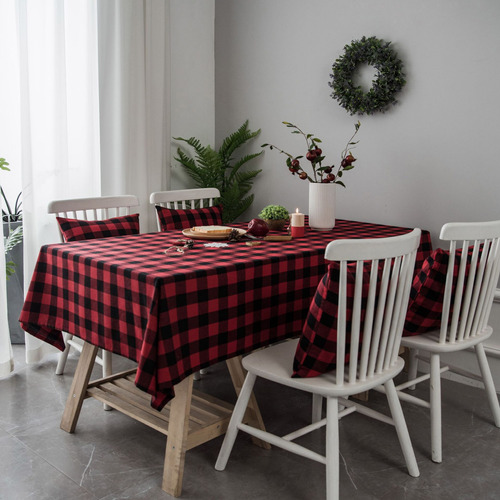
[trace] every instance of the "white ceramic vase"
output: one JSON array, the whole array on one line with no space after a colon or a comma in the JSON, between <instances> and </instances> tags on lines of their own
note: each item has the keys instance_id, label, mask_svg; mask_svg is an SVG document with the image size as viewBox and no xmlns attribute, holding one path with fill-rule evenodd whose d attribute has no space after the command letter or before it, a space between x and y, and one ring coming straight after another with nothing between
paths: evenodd
<instances>
[{"instance_id":1,"label":"white ceramic vase","mask_svg":"<svg viewBox=\"0 0 500 500\"><path fill-rule=\"evenodd\" d=\"M312 230L327 231L333 229L335 225L335 201L336 185L333 183L309 183L309 225Z\"/></svg>"}]
</instances>

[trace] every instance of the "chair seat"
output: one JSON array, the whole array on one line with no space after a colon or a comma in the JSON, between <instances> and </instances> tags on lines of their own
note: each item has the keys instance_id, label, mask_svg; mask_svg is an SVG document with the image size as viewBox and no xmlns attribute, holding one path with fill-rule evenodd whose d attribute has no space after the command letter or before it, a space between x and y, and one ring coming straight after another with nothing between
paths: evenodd
<instances>
[{"instance_id":1,"label":"chair seat","mask_svg":"<svg viewBox=\"0 0 500 500\"><path fill-rule=\"evenodd\" d=\"M346 383L341 387L334 386L336 379L334 371L316 377L304 378L292 378L294 356L299 339L292 339L252 353L244 358L242 363L245 369L258 376L293 388L324 396L337 397L344 397L366 391L378 386L393 378L403 369L404 361L399 357L393 366L381 376L374 375L365 381L352 384Z\"/></svg>"},{"instance_id":2,"label":"chair seat","mask_svg":"<svg viewBox=\"0 0 500 500\"><path fill-rule=\"evenodd\" d=\"M491 336L493 331L491 327L487 326L482 332L474 336L459 342L451 343L439 343L439 330L433 331L428 333L407 337L402 337L401 346L413 349L419 349L436 353L444 353L460 351L478 344L485 341Z\"/></svg>"}]
</instances>

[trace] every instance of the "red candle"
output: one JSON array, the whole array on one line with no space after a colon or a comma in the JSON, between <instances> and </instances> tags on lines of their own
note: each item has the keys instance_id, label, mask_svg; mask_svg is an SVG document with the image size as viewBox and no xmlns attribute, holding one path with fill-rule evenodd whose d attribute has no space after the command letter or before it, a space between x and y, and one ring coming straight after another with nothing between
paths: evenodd
<instances>
[{"instance_id":1,"label":"red candle","mask_svg":"<svg viewBox=\"0 0 500 500\"><path fill-rule=\"evenodd\" d=\"M299 238L304 236L305 234L305 228L304 226L300 227L296 226L292 226L291 228L291 232L292 238Z\"/></svg>"},{"instance_id":2,"label":"red candle","mask_svg":"<svg viewBox=\"0 0 500 500\"><path fill-rule=\"evenodd\" d=\"M291 222L291 232L292 238L296 238L303 237L305 233L304 218L304 214L300 213L298 207L295 213L290 214Z\"/></svg>"}]
</instances>

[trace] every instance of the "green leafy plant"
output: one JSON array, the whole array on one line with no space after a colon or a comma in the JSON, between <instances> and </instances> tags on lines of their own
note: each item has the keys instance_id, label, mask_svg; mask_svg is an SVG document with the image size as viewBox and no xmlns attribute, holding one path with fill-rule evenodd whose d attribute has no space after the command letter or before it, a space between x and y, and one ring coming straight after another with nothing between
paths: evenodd
<instances>
[{"instance_id":1,"label":"green leafy plant","mask_svg":"<svg viewBox=\"0 0 500 500\"><path fill-rule=\"evenodd\" d=\"M250 207L254 199L254 194L249 194L254 179L262 170L245 170L241 168L252 160L261 155L263 151L245 155L237 159L233 158L235 151L249 141L253 139L260 133L260 129L256 131L249 130L248 125L248 120L235 132L226 137L217 151L211 147L202 145L200 141L194 137L187 139L180 137L174 137L175 140L183 141L194 149L194 157L189 156L181 148L177 148L177 154L175 158L182 166L196 183L197 187L217 187L222 195L218 201L223 207L223 223L229 223L235 220Z\"/></svg>"},{"instance_id":2,"label":"green leafy plant","mask_svg":"<svg viewBox=\"0 0 500 500\"><path fill-rule=\"evenodd\" d=\"M20 225L11 231L10 226L8 236L4 240L5 254L8 254L12 249L23 241L23 227L24 226ZM12 261L6 261L6 275L7 281L15 272L16 268L16 264Z\"/></svg>"},{"instance_id":3,"label":"green leafy plant","mask_svg":"<svg viewBox=\"0 0 500 500\"><path fill-rule=\"evenodd\" d=\"M293 175L297 174L300 179L312 182L331 183L339 184L345 187L345 184L339 179L343 176L343 172L354 168L353 164L356 160L351 151L359 141L353 141L361 125L359 121L355 124L355 132L348 141L346 146L341 154L341 161L336 170L334 165L327 165L323 166L322 162L326 159L319 145L323 141L313 134L305 133L297 126L289 122L283 121L286 127L293 129L291 133L296 134L301 134L304 138L306 143L307 151L305 155L306 160L310 162L312 169L312 177L304 170L299 160L305 156L294 156L287 152L272 144L265 143L260 147L268 147L272 150L275 149L287 156L286 161L286 165L288 169Z\"/></svg>"},{"instance_id":4,"label":"green leafy plant","mask_svg":"<svg viewBox=\"0 0 500 500\"><path fill-rule=\"evenodd\" d=\"M332 81L328 83L333 90L331 97L336 100L352 115L356 113L360 115L365 114L371 115L377 112L385 112L389 106L397 103L396 94L401 91L406 82L403 70L403 64L391 46L391 42L386 42L375 37L362 37L361 40L356 40L344 47L345 53L335 61L332 67ZM377 74L372 83L372 86L366 93L360 85L356 85L354 75L358 67L363 64L367 64L377 69Z\"/></svg>"},{"instance_id":5,"label":"green leafy plant","mask_svg":"<svg viewBox=\"0 0 500 500\"><path fill-rule=\"evenodd\" d=\"M280 205L268 205L259 213L259 218L266 220L266 219L271 220L289 220L289 214L288 210L284 207Z\"/></svg>"},{"instance_id":6,"label":"green leafy plant","mask_svg":"<svg viewBox=\"0 0 500 500\"><path fill-rule=\"evenodd\" d=\"M2 218L3 222L16 222L22 220L22 209L21 207L22 203L21 199L22 193L21 191L16 198L14 205L10 205L3 190L0 185L0 193L3 200L5 204L6 209L2 209Z\"/></svg>"},{"instance_id":7,"label":"green leafy plant","mask_svg":"<svg viewBox=\"0 0 500 500\"><path fill-rule=\"evenodd\" d=\"M8 202L2 187L0 185L0 190L1 196L6 206L6 210L2 209L2 221L8 224L8 236L4 238L4 246L5 254L7 254L16 246L22 242L23 238L23 228L22 224L13 229L11 227L10 223L22 221L21 197L21 193L17 196L13 210ZM16 267L15 263L12 261L6 261L6 274L7 280L15 273ZM10 171L9 164L4 158L0 158L0 170Z\"/></svg>"}]
</instances>

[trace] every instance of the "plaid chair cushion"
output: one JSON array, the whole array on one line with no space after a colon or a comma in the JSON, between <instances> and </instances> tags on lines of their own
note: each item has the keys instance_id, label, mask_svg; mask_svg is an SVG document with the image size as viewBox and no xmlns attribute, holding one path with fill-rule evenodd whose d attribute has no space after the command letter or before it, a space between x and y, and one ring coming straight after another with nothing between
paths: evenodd
<instances>
[{"instance_id":1,"label":"plaid chair cushion","mask_svg":"<svg viewBox=\"0 0 500 500\"><path fill-rule=\"evenodd\" d=\"M314 377L335 369L336 363L337 335L337 321L339 290L339 274L340 268L339 263L335 262L330 264L328 272L321 280L311 304L296 351L294 359L292 377ZM356 263L348 264L347 275L347 307L346 332L350 332L351 326ZM370 266L365 266L363 280L362 303L362 323L364 319L365 304L368 295ZM346 338L346 352L349 352L349 338ZM349 354L346 354L345 361L349 362Z\"/></svg>"},{"instance_id":2,"label":"plaid chair cushion","mask_svg":"<svg viewBox=\"0 0 500 500\"><path fill-rule=\"evenodd\" d=\"M440 329L447 270L449 259L449 251L438 248L432 252L424 262L420 271L416 275L413 281L404 329L403 336L411 336ZM461 249L455 252L454 277L457 278L461 257ZM466 279L469 270L473 247L468 249L468 263L466 267ZM452 292L450 312L450 321L455 293L456 283L452 284Z\"/></svg>"},{"instance_id":3,"label":"plaid chair cushion","mask_svg":"<svg viewBox=\"0 0 500 500\"><path fill-rule=\"evenodd\" d=\"M115 236L137 234L139 233L139 214L130 215L117 217L104 220L96 220L90 221L78 219L72 219L56 217L58 223L65 242Z\"/></svg>"},{"instance_id":4,"label":"plaid chair cushion","mask_svg":"<svg viewBox=\"0 0 500 500\"><path fill-rule=\"evenodd\" d=\"M158 213L160 223L161 231L179 230L188 229L195 226L214 225L222 225L222 206L220 205L196 209L170 209L157 205L155 207Z\"/></svg>"}]
</instances>

